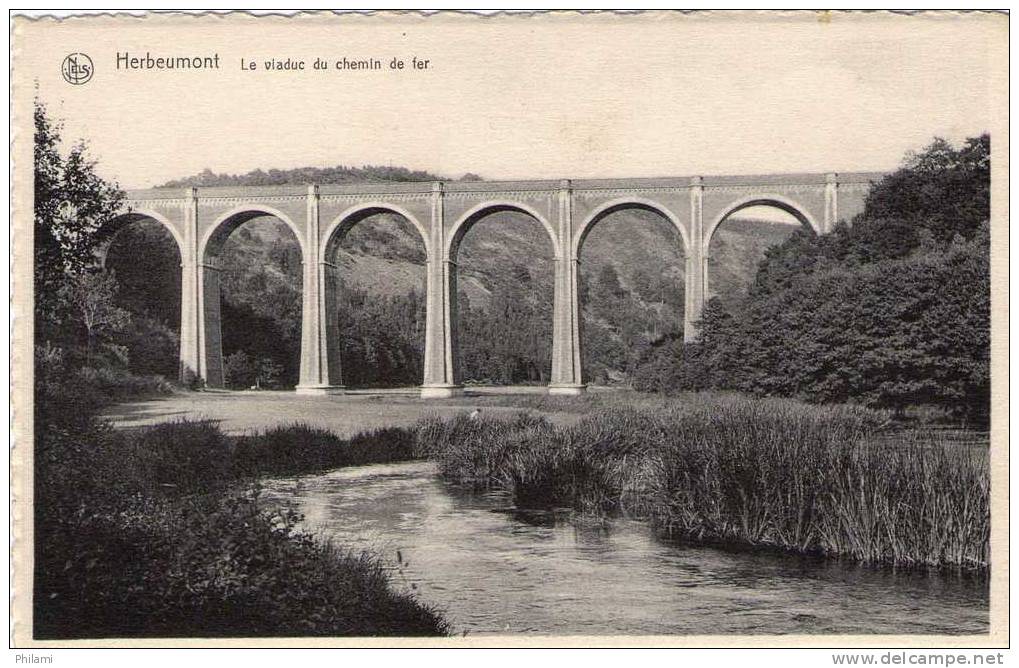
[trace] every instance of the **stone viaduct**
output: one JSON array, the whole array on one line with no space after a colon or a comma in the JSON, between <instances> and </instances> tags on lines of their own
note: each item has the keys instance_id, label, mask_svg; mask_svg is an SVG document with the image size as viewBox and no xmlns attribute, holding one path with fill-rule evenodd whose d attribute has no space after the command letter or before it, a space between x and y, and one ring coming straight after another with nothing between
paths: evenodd
<instances>
[{"instance_id":1,"label":"stone viaduct","mask_svg":"<svg viewBox=\"0 0 1019 668\"><path fill-rule=\"evenodd\" d=\"M123 213L111 223L119 225L146 218L158 221L170 231L179 246L182 268L182 291L180 348L181 374L195 373L211 387L223 387L218 255L231 232L253 217L274 216L290 227L300 244L303 261L303 309L299 393L342 392L336 297L339 278L333 260L341 240L359 221L378 213L398 214L408 220L420 234L427 254L426 327L422 397L453 397L460 389L456 335L457 307L456 293L458 245L474 223L495 211L515 211L532 217L546 229L555 256L553 345L550 393L576 394L584 391L578 297L578 267L585 237L601 218L615 211L634 208L657 212L677 228L685 253L685 336L693 339L707 292L707 263L711 236L724 219L746 207L768 205L786 211L818 235L831 231L838 220L848 220L861 210L870 185L881 173L824 173L637 179L487 182L409 182L376 184L160 189L129 191Z\"/></svg>"}]
</instances>

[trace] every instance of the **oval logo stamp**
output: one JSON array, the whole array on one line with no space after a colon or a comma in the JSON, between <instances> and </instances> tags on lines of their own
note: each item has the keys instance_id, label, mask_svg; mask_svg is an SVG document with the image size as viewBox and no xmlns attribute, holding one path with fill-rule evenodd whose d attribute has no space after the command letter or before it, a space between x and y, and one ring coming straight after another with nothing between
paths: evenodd
<instances>
[{"instance_id":1,"label":"oval logo stamp","mask_svg":"<svg viewBox=\"0 0 1019 668\"><path fill-rule=\"evenodd\" d=\"M94 71L94 66L90 57L87 54L75 52L66 56L62 63L61 70L64 79L69 83L75 85L82 85L88 82L92 78Z\"/></svg>"}]
</instances>

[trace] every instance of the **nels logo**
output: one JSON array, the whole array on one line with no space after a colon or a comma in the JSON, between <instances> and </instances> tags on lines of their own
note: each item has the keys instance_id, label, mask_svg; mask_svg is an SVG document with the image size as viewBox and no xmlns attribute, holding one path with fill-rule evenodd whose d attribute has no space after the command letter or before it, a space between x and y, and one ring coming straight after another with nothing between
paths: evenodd
<instances>
[{"instance_id":1,"label":"nels logo","mask_svg":"<svg viewBox=\"0 0 1019 668\"><path fill-rule=\"evenodd\" d=\"M82 85L88 82L92 78L94 71L94 66L90 57L83 53L72 53L64 58L61 68L61 71L64 79L69 83L75 85Z\"/></svg>"}]
</instances>

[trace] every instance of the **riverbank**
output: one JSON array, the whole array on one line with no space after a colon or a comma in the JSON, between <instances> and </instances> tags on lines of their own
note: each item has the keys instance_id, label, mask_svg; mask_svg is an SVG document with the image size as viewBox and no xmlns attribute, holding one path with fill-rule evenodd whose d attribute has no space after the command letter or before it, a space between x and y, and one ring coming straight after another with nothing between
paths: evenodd
<instances>
[{"instance_id":1,"label":"riverbank","mask_svg":"<svg viewBox=\"0 0 1019 668\"><path fill-rule=\"evenodd\" d=\"M219 391L185 392L122 403L106 408L101 415L117 428L145 427L180 419L212 421L228 434L238 435L274 428L283 424L301 424L328 431L342 438L348 438L365 431L393 427L413 428L420 419L433 416L450 419L463 412L478 409L487 414L510 418L521 409L535 411L554 421L563 423L574 422L587 411L588 397L578 397L573 401L557 402L540 387L516 388L523 394L507 395L474 394L483 390L470 389L470 395L449 399L420 399L417 388L362 394L328 395L298 395L291 391ZM618 392L593 392L591 397ZM637 393L625 392L629 398Z\"/></svg>"},{"instance_id":2,"label":"riverbank","mask_svg":"<svg viewBox=\"0 0 1019 668\"><path fill-rule=\"evenodd\" d=\"M399 572L398 578L424 601L441 608L457 635L514 634L613 636L626 635L756 635L987 634L988 620L987 579L901 569L867 567L843 561L750 549L739 550L661 539L647 522L619 516L593 515L562 508L522 508L503 490L475 490L441 479L434 461L420 461L341 468L317 474L262 479L264 499L303 514L301 528L356 549L380 551Z\"/></svg>"},{"instance_id":3,"label":"riverbank","mask_svg":"<svg viewBox=\"0 0 1019 668\"><path fill-rule=\"evenodd\" d=\"M40 435L37 537L36 637L312 635L426 635L450 632L442 615L392 587L380 559L316 541L296 528L298 518L262 501L257 479L308 474L364 464L433 459L446 480L478 489L507 490L520 508L572 507L587 514L616 514L646 520L658 535L687 542L828 556L858 562L986 572L988 565L989 493L986 444L889 424L887 414L848 406L826 407L713 393L668 398L609 391L575 398L532 395L467 397L428 403L416 398L359 396L303 398L281 393L199 393L115 407L106 415L119 427L74 424ZM280 423L299 416L314 416L315 425Z\"/></svg>"},{"instance_id":4,"label":"riverbank","mask_svg":"<svg viewBox=\"0 0 1019 668\"><path fill-rule=\"evenodd\" d=\"M933 431L892 429L885 414L849 406L818 407L787 400L760 400L731 395L690 395L684 400L647 407L612 406L566 427L526 413L509 422L480 416L428 421L417 433L423 453L437 461L443 477L461 484L508 490L520 506L569 506L585 512L615 512L648 520L662 536L683 540L814 554L872 564L982 571L989 569L989 469L986 449L948 440Z\"/></svg>"},{"instance_id":5,"label":"riverbank","mask_svg":"<svg viewBox=\"0 0 1019 668\"><path fill-rule=\"evenodd\" d=\"M33 634L38 639L126 637L420 636L448 634L450 628L439 612L392 585L386 565L370 552L353 552L297 530L298 516L264 503L255 479L266 472L285 474L406 458L412 453L413 439L398 429L343 440L329 433L303 427L281 428L240 438L229 437L210 422L173 422L141 429L116 431L88 418L39 430L36 463L36 551Z\"/></svg>"}]
</instances>

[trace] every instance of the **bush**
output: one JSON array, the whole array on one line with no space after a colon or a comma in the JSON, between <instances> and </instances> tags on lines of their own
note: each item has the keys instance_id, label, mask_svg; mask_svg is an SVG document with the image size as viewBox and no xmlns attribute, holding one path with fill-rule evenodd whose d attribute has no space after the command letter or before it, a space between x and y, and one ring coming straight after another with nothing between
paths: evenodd
<instances>
[{"instance_id":1,"label":"bush","mask_svg":"<svg viewBox=\"0 0 1019 668\"><path fill-rule=\"evenodd\" d=\"M413 439L402 430L381 430L344 441L324 432L296 425L238 439L227 437L211 422L174 422L118 433L89 417L42 424L37 429L36 467L34 633L36 638L411 635L446 634L449 630L443 618L410 595L391 589L382 563L373 555L349 553L295 530L296 514L266 509L255 489L239 484L241 477L267 472L284 473L411 455ZM52 406L42 412L53 416Z\"/></svg>"},{"instance_id":2,"label":"bush","mask_svg":"<svg viewBox=\"0 0 1019 668\"><path fill-rule=\"evenodd\" d=\"M162 376L139 376L125 370L107 367L84 367L77 370L76 375L86 388L92 394L103 404L110 404L118 401L143 399L147 397L171 394L174 386Z\"/></svg>"},{"instance_id":3,"label":"bush","mask_svg":"<svg viewBox=\"0 0 1019 668\"><path fill-rule=\"evenodd\" d=\"M265 511L254 493L214 498L202 496L170 501L146 498L121 509L73 516L63 523L63 531L46 532L40 551L44 559L37 564L36 638L103 637L195 637L433 635L449 631L438 614L390 588L382 564L372 556L347 553L293 529L296 516Z\"/></svg>"},{"instance_id":4,"label":"bush","mask_svg":"<svg viewBox=\"0 0 1019 668\"><path fill-rule=\"evenodd\" d=\"M348 466L387 462L403 461L415 458L413 431L399 428L384 428L358 434L350 439L341 439L331 432L299 424L290 424L269 429L257 434L239 437L233 454L235 470L242 475L291 475Z\"/></svg>"}]
</instances>

